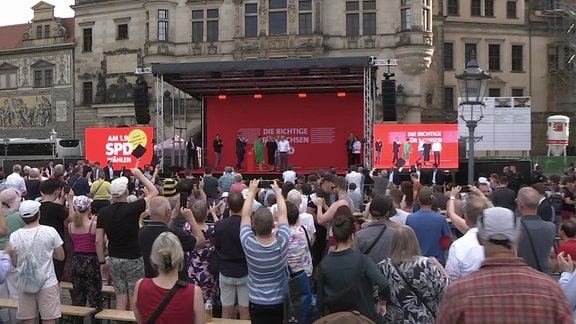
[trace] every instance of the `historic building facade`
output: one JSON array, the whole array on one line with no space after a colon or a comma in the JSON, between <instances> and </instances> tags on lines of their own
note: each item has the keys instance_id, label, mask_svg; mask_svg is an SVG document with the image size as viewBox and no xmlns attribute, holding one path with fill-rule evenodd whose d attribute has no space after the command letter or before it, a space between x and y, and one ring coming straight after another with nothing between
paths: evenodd
<instances>
[{"instance_id":1,"label":"historic building facade","mask_svg":"<svg viewBox=\"0 0 576 324\"><path fill-rule=\"evenodd\" d=\"M31 23L0 27L0 138L30 137L41 138L49 138L51 129L55 129L61 138L73 138L74 116L74 73L73 69L74 45L74 27L73 18L54 18L54 6L41 1L33 7L34 17Z\"/></svg>"}]
</instances>

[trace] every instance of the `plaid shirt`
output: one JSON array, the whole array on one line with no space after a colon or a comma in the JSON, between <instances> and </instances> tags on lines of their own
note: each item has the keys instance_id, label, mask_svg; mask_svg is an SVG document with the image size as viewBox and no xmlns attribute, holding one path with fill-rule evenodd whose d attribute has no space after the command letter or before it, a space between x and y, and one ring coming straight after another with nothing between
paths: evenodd
<instances>
[{"instance_id":1,"label":"plaid shirt","mask_svg":"<svg viewBox=\"0 0 576 324\"><path fill-rule=\"evenodd\" d=\"M538 323L573 324L572 313L567 300L559 285L548 276L531 268L520 258L491 258L484 261L480 270L451 284L447 289L443 297L435 322L448 324L461 323Z\"/></svg>"},{"instance_id":2,"label":"plaid shirt","mask_svg":"<svg viewBox=\"0 0 576 324\"><path fill-rule=\"evenodd\" d=\"M224 192L229 192L230 190L230 186L235 182L234 175L231 173L225 172L218 180L219 185L223 193Z\"/></svg>"}]
</instances>

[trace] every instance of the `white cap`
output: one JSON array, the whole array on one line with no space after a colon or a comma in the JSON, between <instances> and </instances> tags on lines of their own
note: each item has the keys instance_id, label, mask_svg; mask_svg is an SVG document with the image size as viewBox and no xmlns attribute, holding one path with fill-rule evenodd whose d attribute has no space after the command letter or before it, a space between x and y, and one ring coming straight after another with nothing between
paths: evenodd
<instances>
[{"instance_id":1,"label":"white cap","mask_svg":"<svg viewBox=\"0 0 576 324\"><path fill-rule=\"evenodd\" d=\"M126 177L119 177L119 178L112 180L110 188L111 195L114 197L118 197L123 195L126 191L127 189L127 185L129 181Z\"/></svg>"},{"instance_id":2,"label":"white cap","mask_svg":"<svg viewBox=\"0 0 576 324\"><path fill-rule=\"evenodd\" d=\"M22 218L30 218L35 216L39 211L39 209L41 205L42 204L38 202L33 200L26 200L22 202L21 203L19 209L20 214Z\"/></svg>"}]
</instances>

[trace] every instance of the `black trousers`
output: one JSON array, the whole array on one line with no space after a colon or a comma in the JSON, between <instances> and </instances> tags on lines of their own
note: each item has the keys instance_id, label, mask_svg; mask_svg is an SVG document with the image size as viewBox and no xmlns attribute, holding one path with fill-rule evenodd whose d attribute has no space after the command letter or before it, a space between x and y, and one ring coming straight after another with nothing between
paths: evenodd
<instances>
[{"instance_id":1,"label":"black trousers","mask_svg":"<svg viewBox=\"0 0 576 324\"><path fill-rule=\"evenodd\" d=\"M251 301L249 304L249 311L252 324L283 324L283 304L269 305L263 305L253 304Z\"/></svg>"}]
</instances>

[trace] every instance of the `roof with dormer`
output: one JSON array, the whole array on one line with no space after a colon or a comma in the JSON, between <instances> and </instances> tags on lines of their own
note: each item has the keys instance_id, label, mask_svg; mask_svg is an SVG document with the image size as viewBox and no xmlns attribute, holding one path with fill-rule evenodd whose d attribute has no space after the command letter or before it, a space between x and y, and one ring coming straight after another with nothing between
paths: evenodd
<instances>
[{"instance_id":1,"label":"roof with dormer","mask_svg":"<svg viewBox=\"0 0 576 324\"><path fill-rule=\"evenodd\" d=\"M18 49L23 48L23 37L28 29L30 24L26 23L27 24L20 24L4 26L0 26L0 50ZM60 19L61 23L63 24L67 31L67 38L65 43L74 43L74 18L54 18L56 19Z\"/></svg>"}]
</instances>

